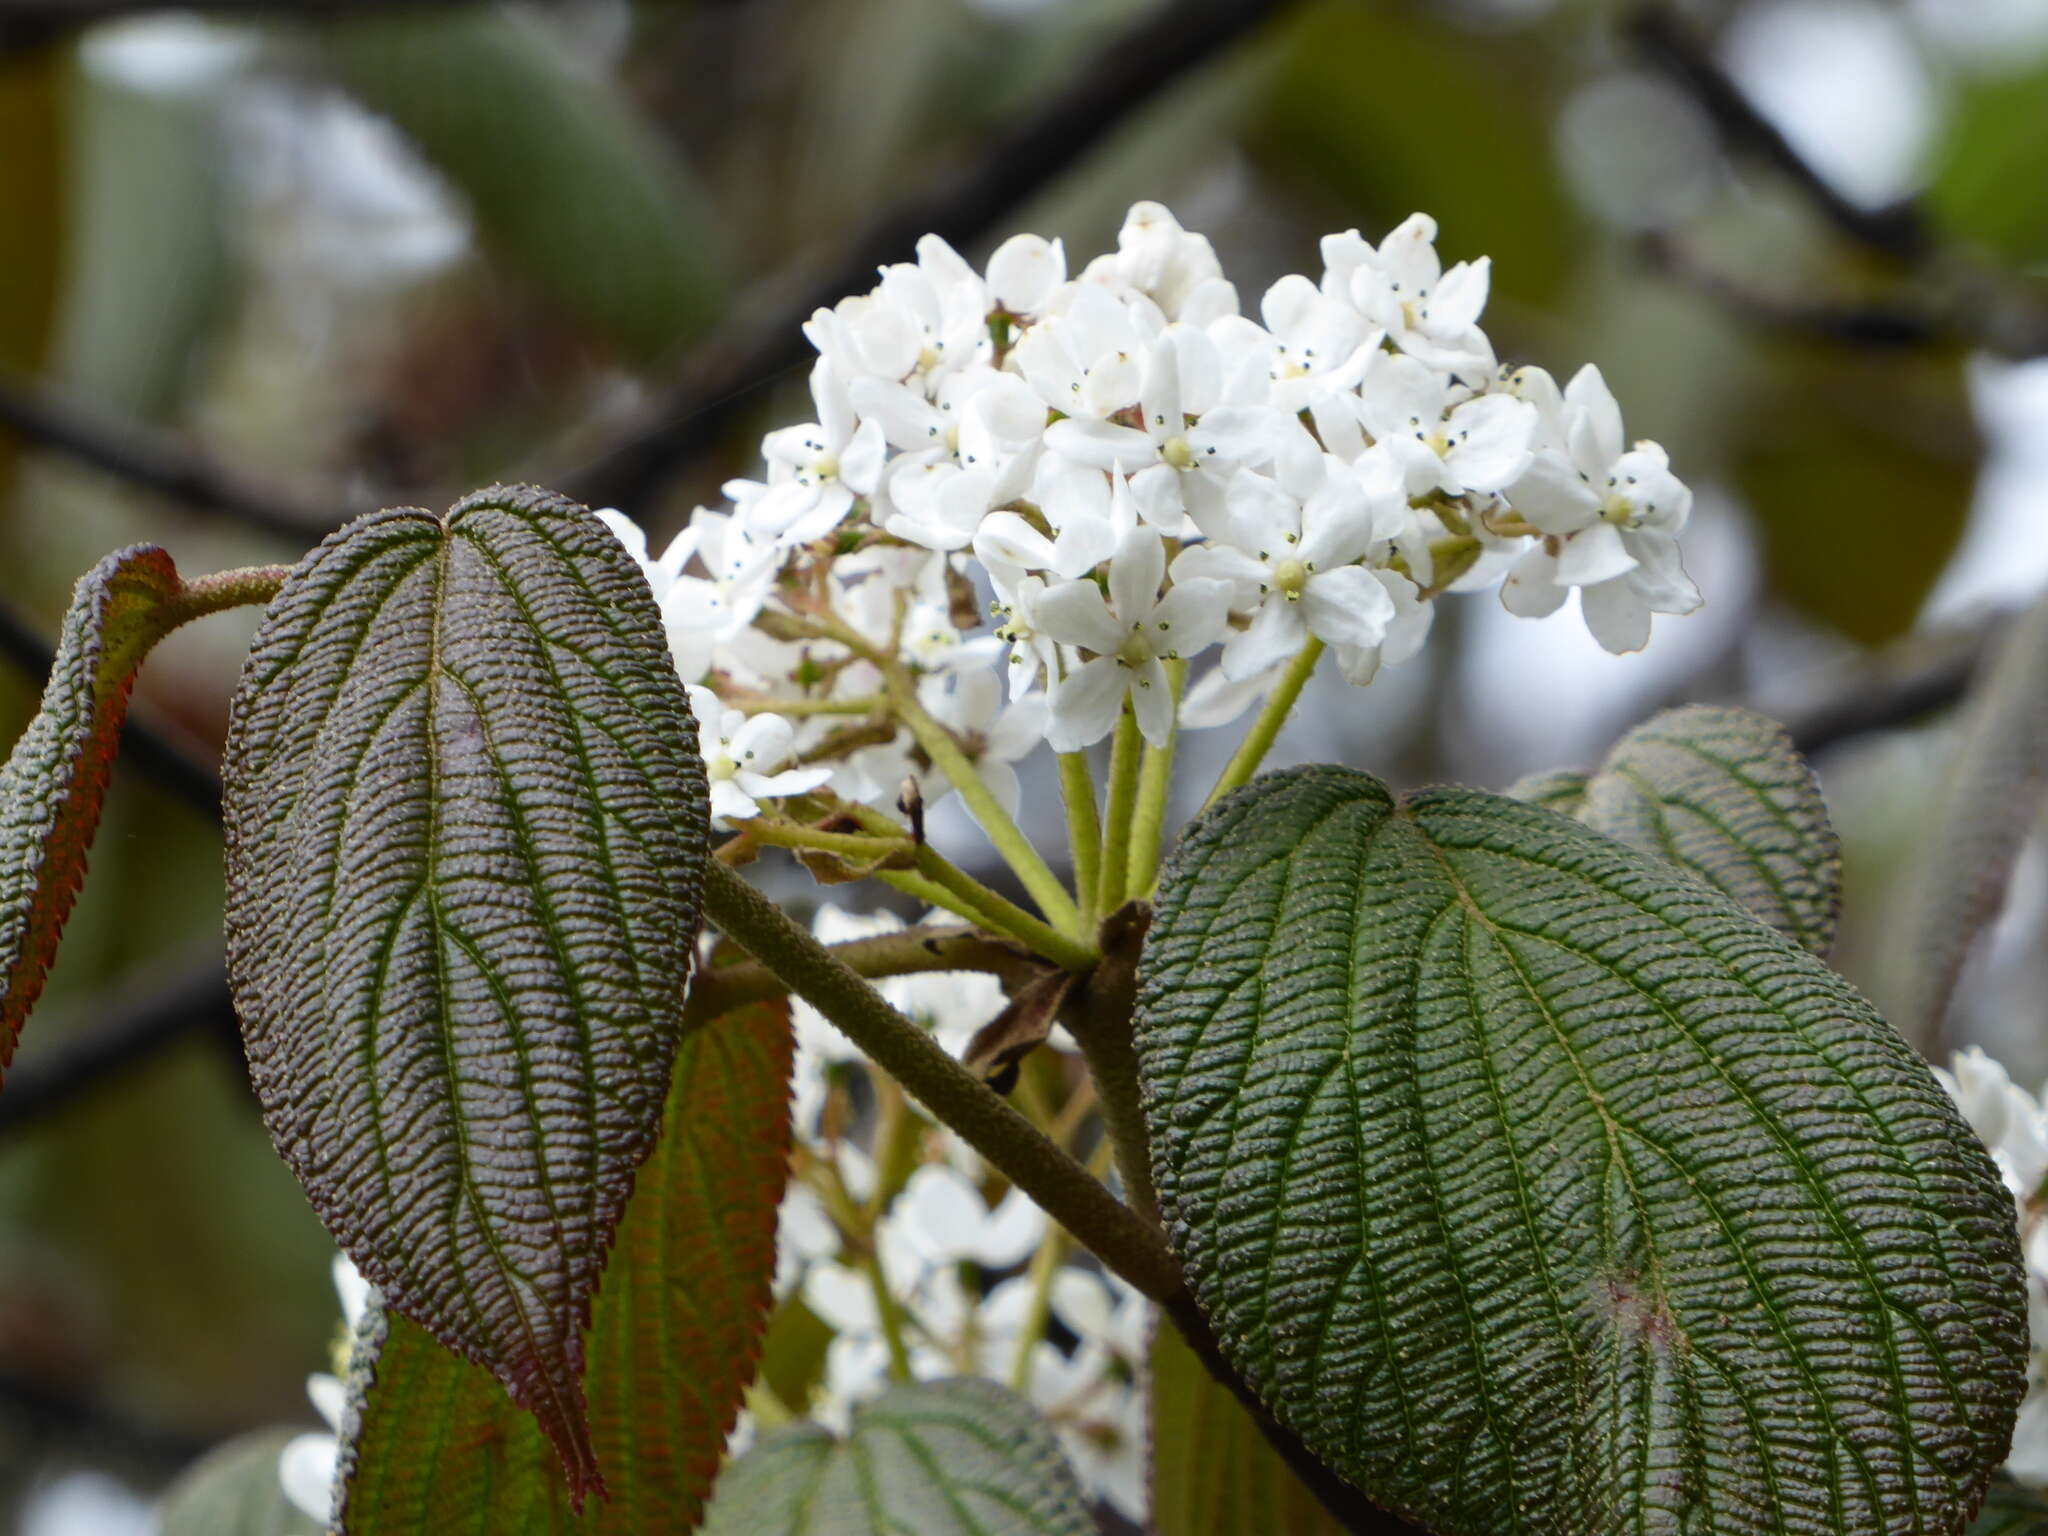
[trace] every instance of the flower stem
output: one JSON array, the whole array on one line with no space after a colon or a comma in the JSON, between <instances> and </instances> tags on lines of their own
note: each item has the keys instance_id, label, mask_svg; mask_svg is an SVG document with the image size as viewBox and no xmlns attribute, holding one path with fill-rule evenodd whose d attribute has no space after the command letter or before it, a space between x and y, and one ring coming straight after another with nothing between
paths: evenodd
<instances>
[{"instance_id":1,"label":"flower stem","mask_svg":"<svg viewBox=\"0 0 2048 1536\"><path fill-rule=\"evenodd\" d=\"M1074 887L1085 923L1091 923L1098 914L1097 902L1101 852L1101 827L1093 777L1085 750L1057 755L1060 783L1067 815Z\"/></svg>"},{"instance_id":2,"label":"flower stem","mask_svg":"<svg viewBox=\"0 0 2048 1536\"><path fill-rule=\"evenodd\" d=\"M1204 802L1204 811L1226 794L1248 782L1257 771L1326 648L1323 642L1312 635L1302 651L1282 674L1248 732Z\"/></svg>"},{"instance_id":3,"label":"flower stem","mask_svg":"<svg viewBox=\"0 0 2048 1536\"><path fill-rule=\"evenodd\" d=\"M1044 1334L1050 1311L1050 1294L1053 1281L1065 1256L1065 1233L1054 1226L1048 1229L1032 1259L1028 1274L1029 1293L1026 1312L1018 1331L1009 1374L1011 1389L1021 1395L1029 1395L1036 1345Z\"/></svg>"},{"instance_id":4,"label":"flower stem","mask_svg":"<svg viewBox=\"0 0 2048 1536\"><path fill-rule=\"evenodd\" d=\"M1010 935L1068 970L1084 970L1097 959L1096 947L1054 928L964 872L926 844L916 844L913 851L919 878L952 898L935 902L983 926ZM864 827L879 835L901 834L901 830L871 808L851 803L846 809ZM880 871L881 878L901 889L910 890L898 876L907 872Z\"/></svg>"},{"instance_id":5,"label":"flower stem","mask_svg":"<svg viewBox=\"0 0 2048 1536\"><path fill-rule=\"evenodd\" d=\"M1164 821L1167 812L1178 736L1178 706L1187 671L1186 661L1175 659L1164 663L1175 708L1174 720L1165 746L1156 748L1148 743L1143 752L1124 894L1126 899L1147 895L1155 883L1163 840Z\"/></svg>"},{"instance_id":6,"label":"flower stem","mask_svg":"<svg viewBox=\"0 0 2048 1536\"><path fill-rule=\"evenodd\" d=\"M1178 1298L1183 1289L1179 1268L1160 1234L935 1043L930 1033L898 1013L877 991L729 867L710 860L705 873L704 902L707 917L851 1039L869 1057L1115 1272L1153 1299Z\"/></svg>"},{"instance_id":7,"label":"flower stem","mask_svg":"<svg viewBox=\"0 0 2048 1536\"><path fill-rule=\"evenodd\" d=\"M1134 712L1127 705L1119 718L1112 748L1106 817L1103 832L1103 847L1097 895L1097 910L1106 914L1122 903L1129 864L1132 822L1138 790L1143 741Z\"/></svg>"},{"instance_id":8,"label":"flower stem","mask_svg":"<svg viewBox=\"0 0 2048 1536\"><path fill-rule=\"evenodd\" d=\"M993 795L977 769L950 732L924 709L916 697L915 683L901 667L892 663L887 671L892 706L932 762L946 776L980 826L1050 922L1061 931L1079 940L1086 932L1079 910L1058 878Z\"/></svg>"},{"instance_id":9,"label":"flower stem","mask_svg":"<svg viewBox=\"0 0 2048 1536\"><path fill-rule=\"evenodd\" d=\"M889 1357L890 1379L895 1382L907 1382L913 1379L910 1357L903 1337L901 1313L895 1299L890 1292L878 1249L871 1247L863 1261L873 1294L878 1319Z\"/></svg>"}]
</instances>

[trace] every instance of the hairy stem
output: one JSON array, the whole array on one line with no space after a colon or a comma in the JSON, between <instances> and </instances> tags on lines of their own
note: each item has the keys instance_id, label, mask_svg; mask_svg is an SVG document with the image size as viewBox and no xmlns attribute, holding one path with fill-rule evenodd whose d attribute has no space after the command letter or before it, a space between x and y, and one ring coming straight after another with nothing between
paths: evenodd
<instances>
[{"instance_id":1,"label":"hairy stem","mask_svg":"<svg viewBox=\"0 0 2048 1536\"><path fill-rule=\"evenodd\" d=\"M1143 741L1134 713L1126 703L1113 740L1097 902L1099 912L1110 912L1122 903L1129 865L1132 822L1137 798Z\"/></svg>"},{"instance_id":2,"label":"hairy stem","mask_svg":"<svg viewBox=\"0 0 2048 1536\"><path fill-rule=\"evenodd\" d=\"M1097 902L1101 852L1101 829L1092 772L1085 751L1058 754L1060 783L1067 816L1074 886L1085 923L1092 923L1099 914Z\"/></svg>"},{"instance_id":3,"label":"hairy stem","mask_svg":"<svg viewBox=\"0 0 2048 1536\"><path fill-rule=\"evenodd\" d=\"M1204 810L1226 794L1248 782L1257 771L1326 648L1321 640L1311 636L1306 646L1282 674L1248 732L1204 802Z\"/></svg>"},{"instance_id":4,"label":"hairy stem","mask_svg":"<svg viewBox=\"0 0 2048 1536\"><path fill-rule=\"evenodd\" d=\"M166 628L173 628L187 621L237 607L266 604L274 597L289 574L290 568L281 564L233 569L183 581L177 594L165 604Z\"/></svg>"},{"instance_id":5,"label":"hairy stem","mask_svg":"<svg viewBox=\"0 0 2048 1536\"><path fill-rule=\"evenodd\" d=\"M947 926L926 925L833 945L827 952L860 976L872 978L921 973L973 971L997 975L1008 986L1019 984L1041 970L1020 948L980 931ZM787 993L788 987L776 973L754 960L700 973L692 985L687 1017L692 1022L706 1022L748 1004Z\"/></svg>"},{"instance_id":6,"label":"hairy stem","mask_svg":"<svg viewBox=\"0 0 2048 1536\"><path fill-rule=\"evenodd\" d=\"M1112 1269L1149 1297L1162 1300L1181 1292L1179 1267L1158 1232L936 1044L929 1033L896 1011L877 991L735 872L715 860L707 866L704 894L706 916L843 1032L878 1065Z\"/></svg>"},{"instance_id":7,"label":"hairy stem","mask_svg":"<svg viewBox=\"0 0 2048 1536\"><path fill-rule=\"evenodd\" d=\"M1134 900L1105 918L1102 930L1103 958L1073 995L1063 1015L1086 1060L1127 1199L1140 1215L1156 1225L1160 1210L1152 1175L1149 1136L1144 1114L1133 1031L1138 966L1150 920L1150 909Z\"/></svg>"},{"instance_id":8,"label":"hairy stem","mask_svg":"<svg viewBox=\"0 0 2048 1536\"><path fill-rule=\"evenodd\" d=\"M1140 769L1135 814L1123 897L1133 899L1147 895L1155 883L1162 845L1179 729L1178 706L1187 671L1186 661L1175 659L1164 663L1175 708L1173 724L1164 747L1145 746Z\"/></svg>"}]
</instances>

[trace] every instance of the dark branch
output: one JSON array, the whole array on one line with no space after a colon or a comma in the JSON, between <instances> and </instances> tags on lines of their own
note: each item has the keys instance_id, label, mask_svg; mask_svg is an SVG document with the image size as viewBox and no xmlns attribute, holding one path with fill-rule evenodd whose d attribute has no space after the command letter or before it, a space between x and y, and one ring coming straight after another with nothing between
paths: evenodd
<instances>
[{"instance_id":1,"label":"dark branch","mask_svg":"<svg viewBox=\"0 0 2048 1536\"><path fill-rule=\"evenodd\" d=\"M1946 338L1950 328L1933 315L1906 308L1844 302L1831 298L1803 298L1749 288L1702 262L1673 236L1662 231L1644 235L1638 246L1647 267L1683 283L1744 324L1776 332L1796 332L1859 347L1888 350L1917 348Z\"/></svg>"},{"instance_id":2,"label":"dark branch","mask_svg":"<svg viewBox=\"0 0 2048 1536\"><path fill-rule=\"evenodd\" d=\"M11 1068L0 1096L0 1141L79 1099L90 1091L138 1070L176 1043L205 1031L234 1036L237 1026L221 957L217 952L175 976L126 993L103 1009L98 1023L64 1032L51 1044Z\"/></svg>"},{"instance_id":3,"label":"dark branch","mask_svg":"<svg viewBox=\"0 0 2048 1536\"><path fill-rule=\"evenodd\" d=\"M1796 185L1807 200L1840 231L1866 248L1905 262L1917 261L1930 249L1926 225L1918 208L1911 201L1873 209L1852 201L1814 167L1768 119L1718 63L1705 39L1682 17L1664 5L1652 3L1637 8L1624 23L1625 34L1644 58L1667 74L1699 104L1732 150L1766 163Z\"/></svg>"},{"instance_id":4,"label":"dark branch","mask_svg":"<svg viewBox=\"0 0 2048 1536\"><path fill-rule=\"evenodd\" d=\"M552 482L590 505L632 506L646 499L673 469L709 442L729 417L764 387L811 355L799 328L814 310L873 287L877 266L910 258L918 236L934 232L957 246L971 245L1011 209L1058 177L1157 95L1286 7L1287 0L1176 0L1102 50L1068 86L995 136L968 159L888 208L830 255L783 279L695 352L680 376L628 424L620 440L593 460Z\"/></svg>"},{"instance_id":5,"label":"dark branch","mask_svg":"<svg viewBox=\"0 0 2048 1536\"><path fill-rule=\"evenodd\" d=\"M318 500L258 480L228 467L164 434L131 422L121 422L41 392L15 378L0 378L0 428L11 428L30 444L56 450L126 481L200 509L221 513L250 527L301 544L325 534L350 515L371 507L359 497Z\"/></svg>"},{"instance_id":6,"label":"dark branch","mask_svg":"<svg viewBox=\"0 0 2048 1536\"><path fill-rule=\"evenodd\" d=\"M1800 752L1811 756L1865 735L1911 726L1962 701L1982 665L2012 624L2008 615L1946 645L1935 647L1936 653L1912 665L1895 668L1845 686L1821 698L1784 721Z\"/></svg>"}]
</instances>

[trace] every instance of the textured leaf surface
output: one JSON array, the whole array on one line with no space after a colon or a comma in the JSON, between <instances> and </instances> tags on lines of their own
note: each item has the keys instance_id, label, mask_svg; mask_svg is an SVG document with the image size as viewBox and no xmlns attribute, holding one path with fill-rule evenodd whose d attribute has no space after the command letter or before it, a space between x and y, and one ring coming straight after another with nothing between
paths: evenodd
<instances>
[{"instance_id":1,"label":"textured leaf surface","mask_svg":"<svg viewBox=\"0 0 2048 1536\"><path fill-rule=\"evenodd\" d=\"M1970 1528L1970 1536L2048 1536L2048 1496L2001 1478L1996 1480L1976 1521Z\"/></svg>"},{"instance_id":2,"label":"textured leaf surface","mask_svg":"<svg viewBox=\"0 0 2048 1536\"><path fill-rule=\"evenodd\" d=\"M1148 1359L1151 1425L1149 1482L1151 1527L1156 1536L1344 1536L1344 1527L1335 1521L1289 1469L1230 1391L1215 1381L1173 1326L1161 1320L1155 1327Z\"/></svg>"},{"instance_id":3,"label":"textured leaf surface","mask_svg":"<svg viewBox=\"0 0 2048 1536\"><path fill-rule=\"evenodd\" d=\"M991 1381L965 1378L895 1386L855 1412L847 1440L809 1423L771 1434L724 1472L704 1526L704 1536L1095 1536L1097 1528L1051 1429L1027 1402Z\"/></svg>"},{"instance_id":4,"label":"textured leaf surface","mask_svg":"<svg viewBox=\"0 0 2048 1536\"><path fill-rule=\"evenodd\" d=\"M582 1404L582 1326L636 1167L651 1146L667 1092L692 950L708 812L693 727L645 582L617 542L585 509L541 491L497 488L468 497L446 518L413 509L369 515L329 538L292 572L257 633L234 705L224 789L228 839L229 971L268 1128L339 1243L395 1308L498 1377L556 1441L576 1491L600 1484Z\"/></svg>"},{"instance_id":5,"label":"textured leaf surface","mask_svg":"<svg viewBox=\"0 0 2048 1536\"><path fill-rule=\"evenodd\" d=\"M1957 750L1891 921L1889 996L1899 998L1900 1025L1922 1040L1937 1038L1965 964L1981 932L2000 912L2014 865L2048 796L2048 599L2042 599L2020 619L1999 650L1987 676L1974 687Z\"/></svg>"},{"instance_id":6,"label":"textured leaf surface","mask_svg":"<svg viewBox=\"0 0 2048 1536\"><path fill-rule=\"evenodd\" d=\"M1506 792L1512 798L1547 808L1564 815L1576 816L1583 804L1589 783L1589 775L1573 770L1552 770L1529 774L1512 784Z\"/></svg>"},{"instance_id":7,"label":"textured leaf surface","mask_svg":"<svg viewBox=\"0 0 2048 1536\"><path fill-rule=\"evenodd\" d=\"M170 604L181 588L171 557L155 546L135 546L107 556L77 584L37 714L0 770L0 963L5 965L5 995L0 1000L0 1071L10 1062L22 1024L38 996L83 876L136 671L149 648L172 626Z\"/></svg>"},{"instance_id":8,"label":"textured leaf surface","mask_svg":"<svg viewBox=\"0 0 2048 1536\"><path fill-rule=\"evenodd\" d=\"M296 1432L277 1428L246 1434L213 1451L180 1477L165 1495L158 1511L158 1536L322 1536L325 1527L294 1506L284 1493L279 1474L279 1457Z\"/></svg>"},{"instance_id":9,"label":"textured leaf surface","mask_svg":"<svg viewBox=\"0 0 2048 1536\"><path fill-rule=\"evenodd\" d=\"M387 1313L381 1347L365 1350L343 1518L349 1536L509 1536L571 1530L626 1536L645 1531L683 1532L696 1524L755 1366L774 1277L777 1210L787 1178L793 1038L786 999L730 1014L686 1039L678 1054L662 1136L639 1173L593 1313L587 1386L596 1454L611 1476L611 1499L573 1516L548 1442L485 1372L446 1351L414 1323Z\"/></svg>"},{"instance_id":10,"label":"textured leaf surface","mask_svg":"<svg viewBox=\"0 0 2048 1536\"><path fill-rule=\"evenodd\" d=\"M1736 708L1693 705L1661 713L1623 736L1587 784L1583 801L1569 813L1591 827L1701 878L1801 946L1823 956L1832 944L1840 903L1840 851L1817 781L1782 726L1762 715Z\"/></svg>"},{"instance_id":11,"label":"textured leaf surface","mask_svg":"<svg viewBox=\"0 0 2048 1536\"><path fill-rule=\"evenodd\" d=\"M1698 882L1550 812L1473 790L1430 790L1398 806L1375 779L1317 767L1261 778L1200 820L1168 867L1141 977L1137 1043L1161 1197L1198 1301L1236 1366L1308 1445L1380 1501L1447 1533L1954 1533L1963 1529L2012 1433L2026 1345L2025 1299L2009 1195L1923 1064L1827 967Z\"/></svg>"}]
</instances>

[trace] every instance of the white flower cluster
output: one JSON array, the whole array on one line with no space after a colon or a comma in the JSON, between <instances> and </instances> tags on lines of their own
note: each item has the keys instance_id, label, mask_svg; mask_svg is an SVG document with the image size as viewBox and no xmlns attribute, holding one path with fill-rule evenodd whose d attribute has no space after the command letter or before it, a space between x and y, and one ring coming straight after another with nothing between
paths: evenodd
<instances>
[{"instance_id":1,"label":"white flower cluster","mask_svg":"<svg viewBox=\"0 0 2048 1536\"><path fill-rule=\"evenodd\" d=\"M1290 274L1269 288L1250 319L1207 241L1152 202L1133 206L1114 251L1072 275L1060 242L1016 235L978 272L936 236L919 242L916 262L884 268L878 287L812 316L814 420L767 434L765 479L728 482L729 510L702 510L658 559L618 513L604 514L648 572L681 674L732 706L708 753L722 821L746 820L762 799L822 786L864 803L892 794L917 765L907 736L848 725L885 684L877 659L909 670L924 708L959 737L1002 796L1015 784L1008 766L1040 740L1069 753L1109 735L1128 702L1145 739L1163 745L1175 723L1220 725L1250 706L1313 641L1357 684L1417 650L1437 594L1505 581L1502 598L1516 614L1546 615L1578 587L1585 622L1610 651L1644 645L1653 612L1687 613L1700 601L1678 558L1692 497L1654 443L1627 443L1616 401L1592 366L1561 388L1540 368L1501 369L1479 321L1488 293L1487 261L1440 266L1433 221L1418 213L1373 246L1354 231L1325 238L1321 280ZM1220 646L1216 660L1181 701L1182 664ZM1008 704L987 676L1007 649ZM1001 626L976 635L988 599Z\"/></svg>"},{"instance_id":2,"label":"white flower cluster","mask_svg":"<svg viewBox=\"0 0 2048 1536\"><path fill-rule=\"evenodd\" d=\"M843 1431L854 1406L879 1394L891 1380L892 1360L881 1300L885 1294L910 1374L918 1380L969 1374L1018 1383L1058 1433L1085 1486L1138 1522L1145 1518L1145 1401L1139 1382L1149 1304L1131 1286L1065 1249L1057 1266L1026 1268L1049 1239L1046 1216L1014 1186L992 1204L983 1195L987 1171L956 1134L937 1128L922 1138L922 1160L886 1201L876 1199L880 1177L872 1150L828 1123L828 1083L835 1073L861 1071L864 1058L807 1005L797 1003L795 1130L803 1173L790 1183L779 1216L777 1296L797 1295L834 1332L813 1400L786 1406ZM954 1055L1005 1003L996 979L973 972L892 977L877 984L901 1011L929 1028ZM902 924L887 913L853 914L827 904L812 925L819 938L832 944L894 931ZM847 1231L834 1208L876 1212L871 1232ZM1077 1341L1065 1351L1045 1337L1045 1319L1056 1319ZM1054 1031L1053 1046L1072 1046L1063 1031Z\"/></svg>"},{"instance_id":3,"label":"white flower cluster","mask_svg":"<svg viewBox=\"0 0 2048 1536\"><path fill-rule=\"evenodd\" d=\"M2028 1391L2020 1411L2005 1471L2018 1482L2048 1490L2048 1218L2048 1091L2037 1097L2014 1084L2001 1064L1975 1046L1953 1055L1950 1070L1935 1069L1935 1075L1989 1151L2015 1200L2028 1283L2029 1314L2033 1351L2028 1374Z\"/></svg>"}]
</instances>

